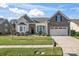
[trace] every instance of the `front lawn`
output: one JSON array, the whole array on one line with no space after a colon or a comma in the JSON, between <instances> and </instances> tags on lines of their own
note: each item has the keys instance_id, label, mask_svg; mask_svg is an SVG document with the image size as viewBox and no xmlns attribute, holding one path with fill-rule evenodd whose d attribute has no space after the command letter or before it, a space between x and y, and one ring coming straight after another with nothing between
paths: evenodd
<instances>
[{"instance_id":1,"label":"front lawn","mask_svg":"<svg viewBox=\"0 0 79 59\"><path fill-rule=\"evenodd\" d=\"M0 36L0 45L51 45L53 42L52 38L49 36Z\"/></svg>"},{"instance_id":2,"label":"front lawn","mask_svg":"<svg viewBox=\"0 0 79 59\"><path fill-rule=\"evenodd\" d=\"M54 48L0 48L0 56L62 56L63 55L62 50L60 47L56 47Z\"/></svg>"}]
</instances>

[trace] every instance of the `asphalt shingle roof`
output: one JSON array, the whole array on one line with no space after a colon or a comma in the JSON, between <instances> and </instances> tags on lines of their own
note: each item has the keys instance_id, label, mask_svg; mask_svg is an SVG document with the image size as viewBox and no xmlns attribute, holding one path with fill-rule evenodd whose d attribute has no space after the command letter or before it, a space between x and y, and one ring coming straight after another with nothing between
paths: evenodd
<instances>
[{"instance_id":1,"label":"asphalt shingle roof","mask_svg":"<svg viewBox=\"0 0 79 59\"><path fill-rule=\"evenodd\" d=\"M79 27L79 19L74 19L70 21L73 22L77 24Z\"/></svg>"}]
</instances>

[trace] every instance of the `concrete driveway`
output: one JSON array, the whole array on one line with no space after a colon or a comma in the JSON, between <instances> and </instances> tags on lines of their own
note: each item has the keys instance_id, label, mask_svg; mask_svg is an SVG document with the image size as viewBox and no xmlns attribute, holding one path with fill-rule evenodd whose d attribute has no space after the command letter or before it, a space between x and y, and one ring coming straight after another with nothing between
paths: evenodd
<instances>
[{"instance_id":1,"label":"concrete driveway","mask_svg":"<svg viewBox=\"0 0 79 59\"><path fill-rule=\"evenodd\" d=\"M52 36L53 39L57 42L60 47L62 47L64 55L75 56L79 55L79 40L70 36Z\"/></svg>"}]
</instances>

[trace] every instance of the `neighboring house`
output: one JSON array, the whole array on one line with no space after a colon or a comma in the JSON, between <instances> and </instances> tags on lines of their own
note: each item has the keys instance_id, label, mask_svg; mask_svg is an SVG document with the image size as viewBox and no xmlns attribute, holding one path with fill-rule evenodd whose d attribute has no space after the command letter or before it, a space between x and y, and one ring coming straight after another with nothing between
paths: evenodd
<instances>
[{"instance_id":1,"label":"neighboring house","mask_svg":"<svg viewBox=\"0 0 79 59\"><path fill-rule=\"evenodd\" d=\"M29 32L29 33L33 34L41 32L48 34L48 18L29 18L26 14L24 15L17 20L16 28L16 32L23 33Z\"/></svg>"},{"instance_id":2,"label":"neighboring house","mask_svg":"<svg viewBox=\"0 0 79 59\"><path fill-rule=\"evenodd\" d=\"M70 23L70 29L72 30L76 30L74 31L79 32L79 18L78 20L76 19L72 19Z\"/></svg>"},{"instance_id":3,"label":"neighboring house","mask_svg":"<svg viewBox=\"0 0 79 59\"><path fill-rule=\"evenodd\" d=\"M1 18L0 19L0 34L9 34L10 32L10 25L7 19Z\"/></svg>"},{"instance_id":4,"label":"neighboring house","mask_svg":"<svg viewBox=\"0 0 79 59\"><path fill-rule=\"evenodd\" d=\"M62 13L62 12L59 11L53 15L50 19L46 17L42 17L38 18L40 17L32 18L28 17L26 14L20 17L17 21L15 20L13 21L12 19L12 21L14 25L15 23L14 28L16 31L14 32L25 33L27 32L31 34L39 33L40 32L45 33L49 35L53 35L66 36L70 35L70 20L67 16Z\"/></svg>"},{"instance_id":5,"label":"neighboring house","mask_svg":"<svg viewBox=\"0 0 79 59\"><path fill-rule=\"evenodd\" d=\"M54 35L57 36L55 35L60 36L65 36L70 35L70 21L68 20L70 20L67 16L62 13L62 12L59 11L53 15L50 20L49 25L49 33L50 35Z\"/></svg>"}]
</instances>

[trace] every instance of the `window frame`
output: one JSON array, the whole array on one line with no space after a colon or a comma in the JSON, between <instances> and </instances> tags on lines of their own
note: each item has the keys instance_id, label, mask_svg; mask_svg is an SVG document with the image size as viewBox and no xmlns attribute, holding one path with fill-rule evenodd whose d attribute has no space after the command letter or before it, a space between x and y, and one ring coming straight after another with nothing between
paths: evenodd
<instances>
[{"instance_id":1,"label":"window frame","mask_svg":"<svg viewBox=\"0 0 79 59\"><path fill-rule=\"evenodd\" d=\"M61 15L57 15L56 18L56 22L58 22L58 23L62 21L62 16Z\"/></svg>"},{"instance_id":2,"label":"window frame","mask_svg":"<svg viewBox=\"0 0 79 59\"><path fill-rule=\"evenodd\" d=\"M42 25L38 26L37 27L37 32L45 32L45 26L40 26Z\"/></svg>"},{"instance_id":3,"label":"window frame","mask_svg":"<svg viewBox=\"0 0 79 59\"><path fill-rule=\"evenodd\" d=\"M21 25L20 27L20 32L24 31L23 30L23 27Z\"/></svg>"},{"instance_id":4,"label":"window frame","mask_svg":"<svg viewBox=\"0 0 79 59\"><path fill-rule=\"evenodd\" d=\"M9 29L5 28L5 32L8 32L8 30Z\"/></svg>"}]
</instances>

